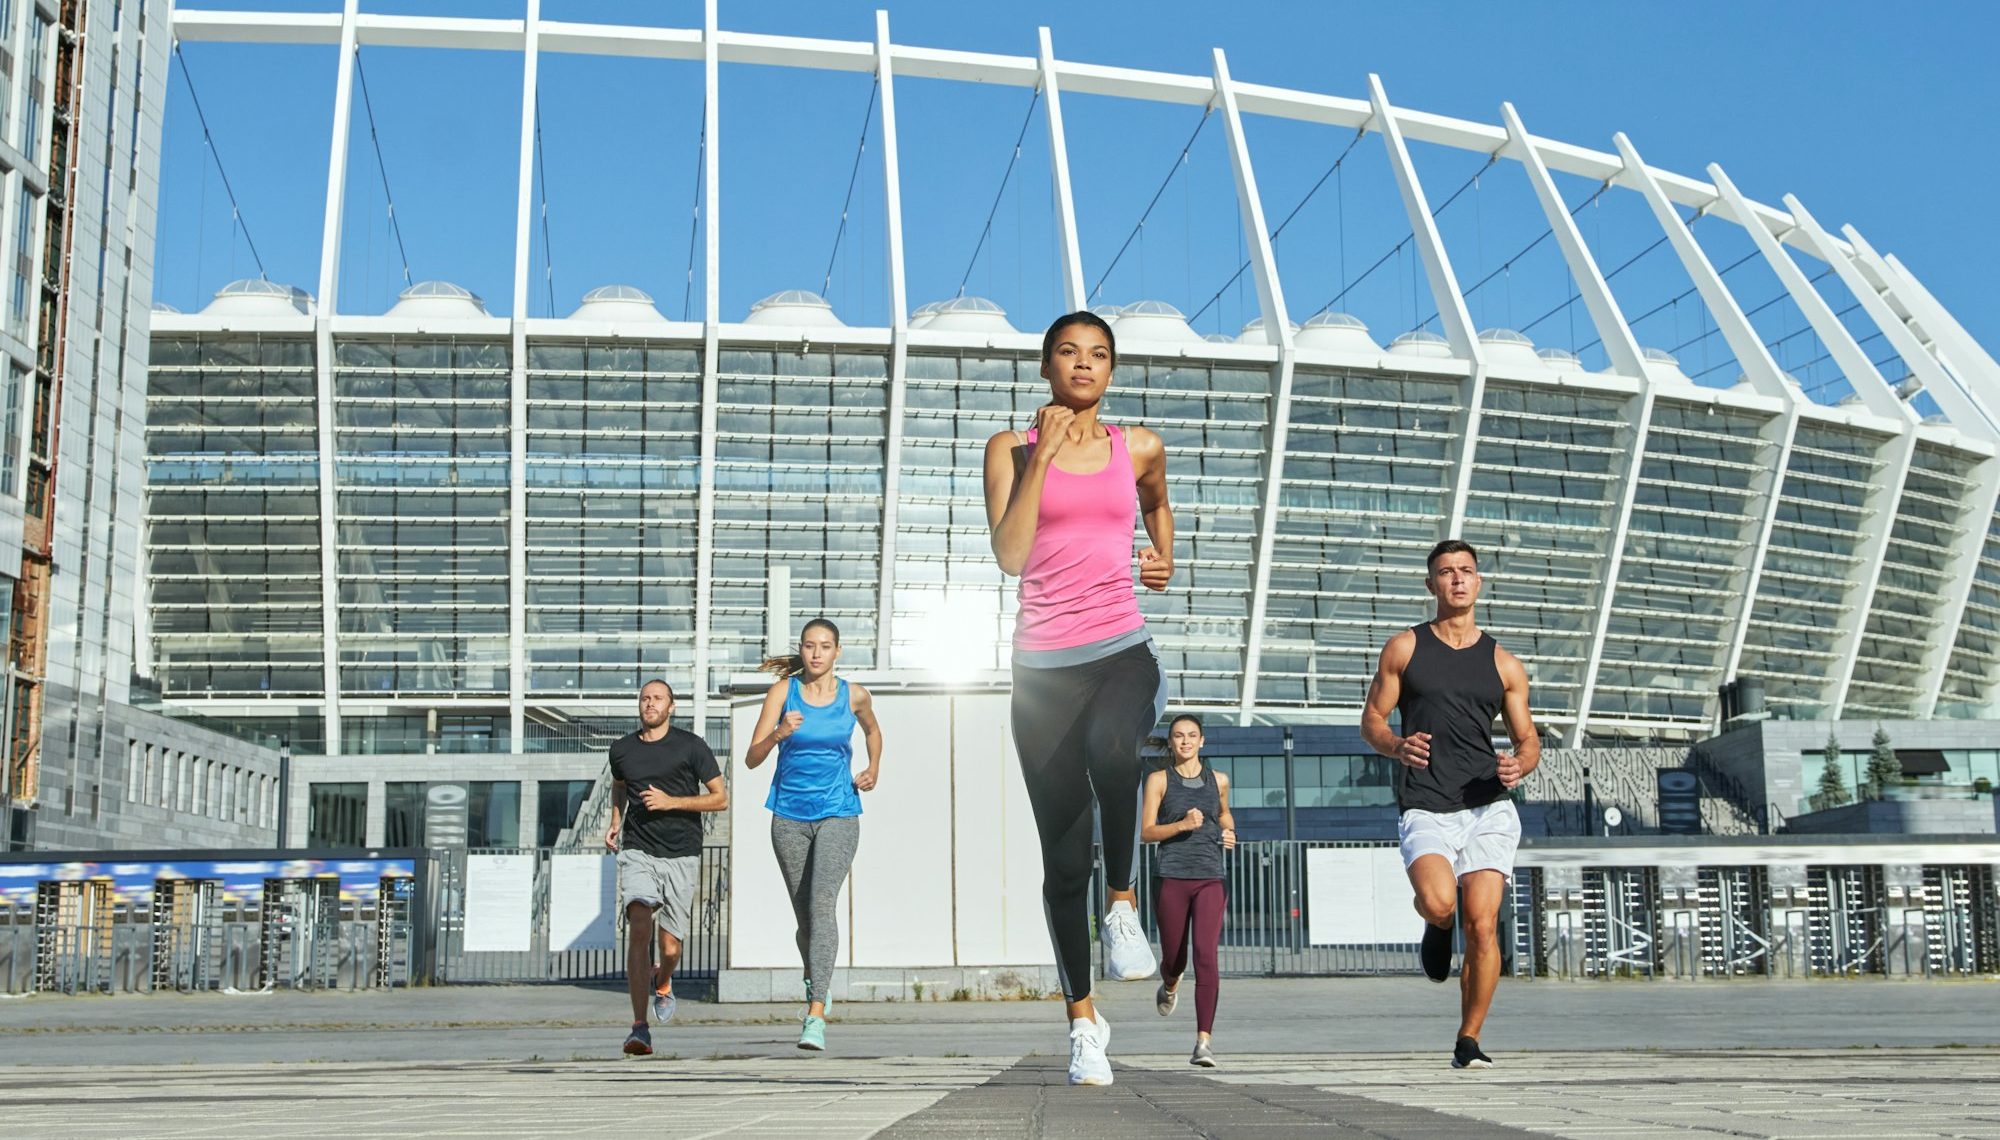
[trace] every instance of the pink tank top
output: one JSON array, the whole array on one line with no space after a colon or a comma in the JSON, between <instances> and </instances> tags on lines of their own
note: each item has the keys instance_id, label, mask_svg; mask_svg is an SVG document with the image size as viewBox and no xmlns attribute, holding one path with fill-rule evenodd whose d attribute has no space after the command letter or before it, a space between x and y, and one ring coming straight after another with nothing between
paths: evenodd
<instances>
[{"instance_id":1,"label":"pink tank top","mask_svg":"<svg viewBox=\"0 0 2000 1140\"><path fill-rule=\"evenodd\" d=\"M1107 424L1111 455L1102 471L1086 475L1067 473L1052 464L1046 474L1033 544L1019 583L1019 605L1014 634L1014 647L1029 650L1067 649L1126 634L1145 626L1134 589L1133 553L1137 498L1133 467L1121 429ZM1029 445L1036 444L1037 431L1027 432Z\"/></svg>"}]
</instances>

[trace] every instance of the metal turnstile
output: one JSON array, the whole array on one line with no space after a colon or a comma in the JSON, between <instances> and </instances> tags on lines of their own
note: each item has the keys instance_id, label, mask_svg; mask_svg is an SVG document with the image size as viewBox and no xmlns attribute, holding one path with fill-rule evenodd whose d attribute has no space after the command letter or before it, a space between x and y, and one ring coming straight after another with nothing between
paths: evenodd
<instances>
[{"instance_id":1,"label":"metal turnstile","mask_svg":"<svg viewBox=\"0 0 2000 1140\"><path fill-rule=\"evenodd\" d=\"M1883 867L1871 865L1811 865L1806 868L1808 973L1815 976L1848 976L1885 973L1884 947L1886 895Z\"/></svg>"},{"instance_id":2,"label":"metal turnstile","mask_svg":"<svg viewBox=\"0 0 2000 1140\"><path fill-rule=\"evenodd\" d=\"M340 953L339 879L333 876L306 878L266 878L263 891L259 980L260 988L286 987L306 989L331 988L335 983Z\"/></svg>"},{"instance_id":3,"label":"metal turnstile","mask_svg":"<svg viewBox=\"0 0 2000 1140\"><path fill-rule=\"evenodd\" d=\"M1697 868L1696 889L1701 976L1713 977L1767 975L1772 971L1769 913L1769 870L1763 866L1705 866Z\"/></svg>"},{"instance_id":4,"label":"metal turnstile","mask_svg":"<svg viewBox=\"0 0 2000 1140\"><path fill-rule=\"evenodd\" d=\"M219 964L223 925L220 879L163 879L155 881L151 910L151 983L154 990L200 991L218 988L220 975Z\"/></svg>"},{"instance_id":5,"label":"metal turnstile","mask_svg":"<svg viewBox=\"0 0 2000 1140\"><path fill-rule=\"evenodd\" d=\"M1659 893L1658 869L1651 867L1592 867L1582 871L1584 938L1583 973L1587 976L1654 976L1658 973L1659 951L1658 931Z\"/></svg>"},{"instance_id":6,"label":"metal turnstile","mask_svg":"<svg viewBox=\"0 0 2000 1140\"><path fill-rule=\"evenodd\" d=\"M1926 964L1929 972L1965 975L2000 971L2000 939L1996 939L1994 867L1984 864L1966 865L1928 865L1923 868L1922 900L1925 928Z\"/></svg>"},{"instance_id":7,"label":"metal turnstile","mask_svg":"<svg viewBox=\"0 0 2000 1140\"><path fill-rule=\"evenodd\" d=\"M107 878L69 881L42 881L37 886L35 910L35 988L42 992L110 992L114 987L113 882Z\"/></svg>"},{"instance_id":8,"label":"metal turnstile","mask_svg":"<svg viewBox=\"0 0 2000 1140\"><path fill-rule=\"evenodd\" d=\"M412 914L416 891L416 879L408 876L391 876L380 878L377 897L376 953L372 983L380 987L407 986L412 982Z\"/></svg>"},{"instance_id":9,"label":"metal turnstile","mask_svg":"<svg viewBox=\"0 0 2000 1140\"><path fill-rule=\"evenodd\" d=\"M1508 974L1518 977L1534 977L1546 974L1546 920L1542 867L1519 867L1508 884L1512 928L1507 932Z\"/></svg>"}]
</instances>

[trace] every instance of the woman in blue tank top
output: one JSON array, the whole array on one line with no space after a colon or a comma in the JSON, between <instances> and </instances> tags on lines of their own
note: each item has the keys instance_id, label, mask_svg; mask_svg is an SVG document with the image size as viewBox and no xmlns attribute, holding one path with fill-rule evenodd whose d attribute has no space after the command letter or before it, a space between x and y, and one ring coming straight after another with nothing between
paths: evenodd
<instances>
[{"instance_id":1,"label":"woman in blue tank top","mask_svg":"<svg viewBox=\"0 0 2000 1140\"><path fill-rule=\"evenodd\" d=\"M776 749L779 761L765 806L772 812L772 843L798 924L797 942L805 972L808 1005L798 1044L801 1049L823 1050L838 938L836 901L858 846L860 795L876 785L883 740L868 691L833 674L840 651L839 631L831 621L817 617L803 628L797 653L766 659L762 668L781 677L768 690L745 759L746 768L756 768ZM859 774L853 771L852 737L857 727L864 733L868 764Z\"/></svg>"}]
</instances>

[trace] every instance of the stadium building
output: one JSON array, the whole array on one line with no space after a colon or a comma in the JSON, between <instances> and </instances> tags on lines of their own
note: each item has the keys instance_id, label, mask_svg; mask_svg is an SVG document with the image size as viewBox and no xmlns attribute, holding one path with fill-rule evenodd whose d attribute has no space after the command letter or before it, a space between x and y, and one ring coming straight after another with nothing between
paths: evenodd
<instances>
[{"instance_id":1,"label":"stadium building","mask_svg":"<svg viewBox=\"0 0 2000 1140\"><path fill-rule=\"evenodd\" d=\"M1353 724L1380 644L1426 614L1421 557L1438 538L1463 535L1486 554L1485 625L1529 665L1538 721L1564 746L1685 746L1713 734L1731 711L1787 720L1926 722L1994 718L2000 699L2000 368L1900 262L1789 198L1752 202L1714 165L1691 176L1650 167L1622 134L1606 150L1532 135L1510 105L1484 123L1397 107L1373 76L1360 96L1281 89L1234 78L1219 50L1208 74L1144 72L1058 58L1049 32L1025 55L898 45L883 15L871 41L737 34L716 27L639 28L543 21L533 0L523 20L179 9L171 19L181 42L317 44L337 51L319 279L228 283L196 312L152 312L139 668L174 718L352 767L378 820L383 781L431 779L452 752L533 774L626 731L638 681L668 675L697 725L723 738L728 687L804 616L829 615L845 633L844 667L863 675L1001 683L1014 595L990 558L978 468L985 439L1043 404L1038 330L1059 311L1096 307L1114 324L1121 354L1110 414L1155 428L1166 441L1180 538L1174 588L1144 597L1176 705L1243 727ZM504 316L448 280L417 281L377 311L347 301L339 254L358 142L355 53L380 48L511 54L522 75L511 305ZM691 307L676 320L640 288L605 282L565 316L534 316L538 70L553 55L639 56L700 70L704 107ZM723 164L753 141L728 132L720 75L770 67L867 77L888 319L856 322L804 282L777 282L746 312L722 307ZM1088 289L1063 116L1075 100L1107 98L1196 113L1227 167L1251 308L1238 333L1203 335L1175 303ZM975 295L917 293L906 278L897 95L907 84L1015 88L1047 145L1058 308L1018 313ZM1425 310L1394 322L1291 289L1247 124L1270 120L1324 129L1330 153L1373 151L1393 213L1377 226ZM1420 175L1419 151L1467 156L1518 187L1521 231L1565 279L1563 345L1482 318L1507 262L1474 281L1449 233L1457 193ZM1686 284L1672 303L1702 312L1696 341L1657 343L1619 277L1635 247ZM1602 197L1630 225L1609 240L1579 214ZM1740 265L1762 272L1778 292L1742 296ZM1750 707L1724 710L1718 692L1734 681Z\"/></svg>"}]
</instances>

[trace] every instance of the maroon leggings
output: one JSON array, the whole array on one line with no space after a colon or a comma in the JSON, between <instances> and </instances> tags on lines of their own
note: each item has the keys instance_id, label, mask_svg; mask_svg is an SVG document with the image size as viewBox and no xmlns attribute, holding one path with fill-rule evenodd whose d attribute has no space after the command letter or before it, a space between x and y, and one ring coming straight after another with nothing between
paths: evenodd
<instances>
[{"instance_id":1,"label":"maroon leggings","mask_svg":"<svg viewBox=\"0 0 2000 1140\"><path fill-rule=\"evenodd\" d=\"M1197 1031L1211 1034L1217 1005L1219 976L1218 953L1225 908L1224 882L1220 879L1183 879L1163 878L1158 881L1156 915L1163 953L1162 979L1180 979L1187 966L1191 946L1196 985Z\"/></svg>"}]
</instances>

